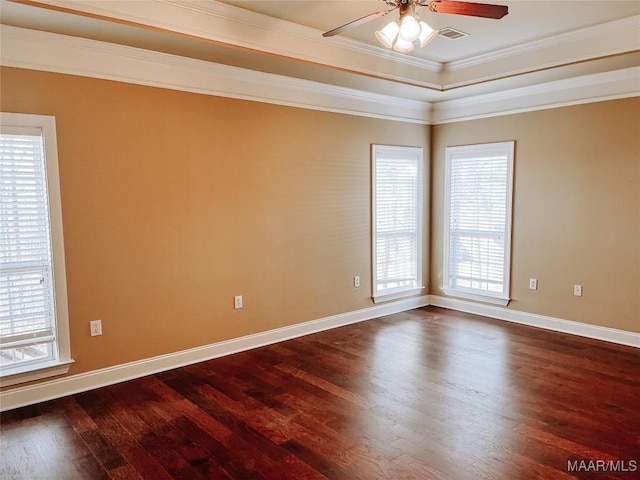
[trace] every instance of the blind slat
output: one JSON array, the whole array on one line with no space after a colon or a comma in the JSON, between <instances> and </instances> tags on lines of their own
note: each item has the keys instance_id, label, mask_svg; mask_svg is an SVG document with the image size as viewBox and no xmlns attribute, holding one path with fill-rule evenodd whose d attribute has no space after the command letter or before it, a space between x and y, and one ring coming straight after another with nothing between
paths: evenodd
<instances>
[{"instance_id":1,"label":"blind slat","mask_svg":"<svg viewBox=\"0 0 640 480\"><path fill-rule=\"evenodd\" d=\"M54 341L54 303L51 261L50 228L43 140L41 135L4 134L0 134L0 343L3 349L10 349L18 362L21 357L19 349Z\"/></svg>"},{"instance_id":2,"label":"blind slat","mask_svg":"<svg viewBox=\"0 0 640 480\"><path fill-rule=\"evenodd\" d=\"M463 147L449 147L447 157L449 198L447 198L448 230L448 263L447 267L448 287L478 290L506 296L508 275L505 275L507 258L507 244L510 235L508 217L511 208L508 204L510 193L509 175L510 169L510 154L508 148L499 149L486 145L477 148Z\"/></svg>"},{"instance_id":3,"label":"blind slat","mask_svg":"<svg viewBox=\"0 0 640 480\"><path fill-rule=\"evenodd\" d=\"M419 263L420 222L419 215L421 215L420 194L421 183L420 174L420 156L413 152L405 155L405 151L397 155L374 154L375 234L375 275L374 296L406 289L418 288L420 270Z\"/></svg>"}]
</instances>

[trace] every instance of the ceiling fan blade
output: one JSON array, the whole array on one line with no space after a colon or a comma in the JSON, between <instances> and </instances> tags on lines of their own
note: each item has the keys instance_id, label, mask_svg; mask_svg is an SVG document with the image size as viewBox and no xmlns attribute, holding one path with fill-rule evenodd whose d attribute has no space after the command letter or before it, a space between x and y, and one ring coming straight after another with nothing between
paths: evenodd
<instances>
[{"instance_id":1,"label":"ceiling fan blade","mask_svg":"<svg viewBox=\"0 0 640 480\"><path fill-rule=\"evenodd\" d=\"M438 13L445 13L472 16L495 19L499 19L508 14L508 6L499 5L476 3L448 0L431 0L433 1L421 3L428 6L429 10Z\"/></svg>"},{"instance_id":2,"label":"ceiling fan blade","mask_svg":"<svg viewBox=\"0 0 640 480\"><path fill-rule=\"evenodd\" d=\"M387 10L383 10L377 11L350 22L326 32L322 34L324 38L325 37L330 37L338 34L349 28L355 27L363 24L375 19L383 16L396 9L398 7Z\"/></svg>"}]
</instances>

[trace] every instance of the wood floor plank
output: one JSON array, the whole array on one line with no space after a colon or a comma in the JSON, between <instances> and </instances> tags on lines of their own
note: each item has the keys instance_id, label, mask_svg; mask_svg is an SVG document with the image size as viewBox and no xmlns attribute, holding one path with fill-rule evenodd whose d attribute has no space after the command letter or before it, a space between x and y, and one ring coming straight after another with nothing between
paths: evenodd
<instances>
[{"instance_id":1,"label":"wood floor plank","mask_svg":"<svg viewBox=\"0 0 640 480\"><path fill-rule=\"evenodd\" d=\"M640 350L428 306L304 337L0 414L0 478L9 480L178 479L358 480L577 479L640 479ZM575 471L579 460L617 466L613 471Z\"/></svg>"}]
</instances>

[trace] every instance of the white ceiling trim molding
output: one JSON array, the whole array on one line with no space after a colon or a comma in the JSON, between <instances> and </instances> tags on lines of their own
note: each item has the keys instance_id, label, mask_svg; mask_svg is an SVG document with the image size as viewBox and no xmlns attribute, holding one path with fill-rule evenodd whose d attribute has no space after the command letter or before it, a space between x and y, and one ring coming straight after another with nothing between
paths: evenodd
<instances>
[{"instance_id":1,"label":"white ceiling trim molding","mask_svg":"<svg viewBox=\"0 0 640 480\"><path fill-rule=\"evenodd\" d=\"M450 72L510 57L517 57L535 52L552 51L560 49L565 54L570 53L562 56L575 61L582 59L593 58L636 50L640 47L640 38L637 31L640 26L640 14L629 17L589 27L520 45L497 50L493 52L443 64L443 71Z\"/></svg>"},{"instance_id":2,"label":"white ceiling trim molding","mask_svg":"<svg viewBox=\"0 0 640 480\"><path fill-rule=\"evenodd\" d=\"M35 4L68 10L122 22L128 22L216 42L333 67L370 76L423 87L436 92L475 84L506 77L531 73L576 62L581 62L640 49L640 40L637 33L640 19L638 15L473 57L445 64L424 60L413 56L403 55L343 37L323 38L318 30L211 0L159 0L142 2L109 0L35 0Z\"/></svg>"},{"instance_id":3,"label":"white ceiling trim molding","mask_svg":"<svg viewBox=\"0 0 640 480\"><path fill-rule=\"evenodd\" d=\"M375 47L362 42L339 36L327 38L322 37L322 31L280 19L210 0L205 3L197 3L192 0L188 3L178 0L154 0L157 2L181 8L191 9L200 15L204 14L223 19L227 22L236 22L255 27L271 32L277 32L292 37L297 41L304 40L309 40L322 45L331 44L337 45L352 51L358 51L366 55L371 55L384 58L397 63L405 64L418 69L439 73L444 68L442 63L427 60L391 51L385 48ZM262 47L262 38L257 42L251 42L255 49ZM239 40L235 38L227 37L227 42ZM243 42L247 39L238 39ZM308 54L307 51L300 54Z\"/></svg>"},{"instance_id":4,"label":"white ceiling trim molding","mask_svg":"<svg viewBox=\"0 0 640 480\"><path fill-rule=\"evenodd\" d=\"M640 67L633 67L613 71L586 75L493 93L434 103L432 119L433 124L442 124L490 117L573 105L640 96Z\"/></svg>"},{"instance_id":5,"label":"white ceiling trim molding","mask_svg":"<svg viewBox=\"0 0 640 480\"><path fill-rule=\"evenodd\" d=\"M640 50L640 37L638 33L640 22L640 15L630 17L598 25L514 47L509 48L443 65L442 82L446 89L504 77L525 74L547 69Z\"/></svg>"},{"instance_id":6,"label":"white ceiling trim molding","mask_svg":"<svg viewBox=\"0 0 640 480\"><path fill-rule=\"evenodd\" d=\"M121 45L3 25L0 31L0 62L7 66L75 75L217 96L405 122L424 124L440 124L522 112L640 95L640 67L635 67L547 82L434 103L380 94L219 64Z\"/></svg>"},{"instance_id":7,"label":"white ceiling trim molding","mask_svg":"<svg viewBox=\"0 0 640 480\"><path fill-rule=\"evenodd\" d=\"M76 0L36 0L35 5L48 6L123 22L128 22L225 44L334 67L367 75L411 84L433 89L440 90L439 75L441 64L399 54L391 55L386 49L343 38L325 39L319 30L217 2L213 0L156 0L151 2Z\"/></svg>"},{"instance_id":8,"label":"white ceiling trim molding","mask_svg":"<svg viewBox=\"0 0 640 480\"><path fill-rule=\"evenodd\" d=\"M267 73L109 43L3 25L0 34L1 45L0 60L6 66L82 76L224 97L383 119L413 123L430 124L431 103L406 99Z\"/></svg>"},{"instance_id":9,"label":"white ceiling trim molding","mask_svg":"<svg viewBox=\"0 0 640 480\"><path fill-rule=\"evenodd\" d=\"M423 59L417 57L399 53L385 48L373 47L364 43L344 37L336 36L323 39L325 42L339 45L351 51L359 51L365 54L374 55L391 62L405 64L420 69L436 73L442 73L444 66L442 63ZM430 86L437 86L434 83ZM403 80L400 78L396 77L396 79Z\"/></svg>"}]
</instances>

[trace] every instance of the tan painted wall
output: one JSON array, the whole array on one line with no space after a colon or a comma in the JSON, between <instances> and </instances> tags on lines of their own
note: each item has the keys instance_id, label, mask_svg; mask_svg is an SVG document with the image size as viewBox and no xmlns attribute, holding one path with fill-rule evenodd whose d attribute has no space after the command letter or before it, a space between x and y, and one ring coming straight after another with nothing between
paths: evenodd
<instances>
[{"instance_id":1,"label":"tan painted wall","mask_svg":"<svg viewBox=\"0 0 640 480\"><path fill-rule=\"evenodd\" d=\"M429 157L429 127L256 103L64 75L4 68L1 77L2 111L56 115L70 315L73 374L171 352L371 306L370 225L370 143L422 146ZM102 318L104 336L90 338L88 321ZM233 296L243 294L245 309L233 310ZM354 289L352 278L359 273L363 286Z\"/></svg>"},{"instance_id":2,"label":"tan painted wall","mask_svg":"<svg viewBox=\"0 0 640 480\"><path fill-rule=\"evenodd\" d=\"M234 100L58 74L3 68L0 96L2 111L56 115L57 123L72 344L75 374L371 306L370 293L370 143L429 147L429 129L423 126ZM512 296L510 308L626 330L640 332L640 180L639 99L627 99L433 127L432 164L432 206L431 265L425 260L425 272L431 271L431 293L441 294L442 177L445 146L516 139L516 156ZM103 319L104 336L90 338L88 321ZM233 311L233 295L244 294L245 309ZM529 275L539 278L539 291L527 289ZM584 285L584 297L572 297L573 283ZM351 277L361 274L363 286L354 290Z\"/></svg>"},{"instance_id":3,"label":"tan painted wall","mask_svg":"<svg viewBox=\"0 0 640 480\"><path fill-rule=\"evenodd\" d=\"M508 308L640 333L640 99L633 98L436 126L432 129L432 194L431 293L442 295L442 262L443 192L445 150L446 146L516 140L512 253L511 302ZM539 280L538 291L528 290L528 280L532 276ZM573 284L583 285L583 297L573 297Z\"/></svg>"}]
</instances>

